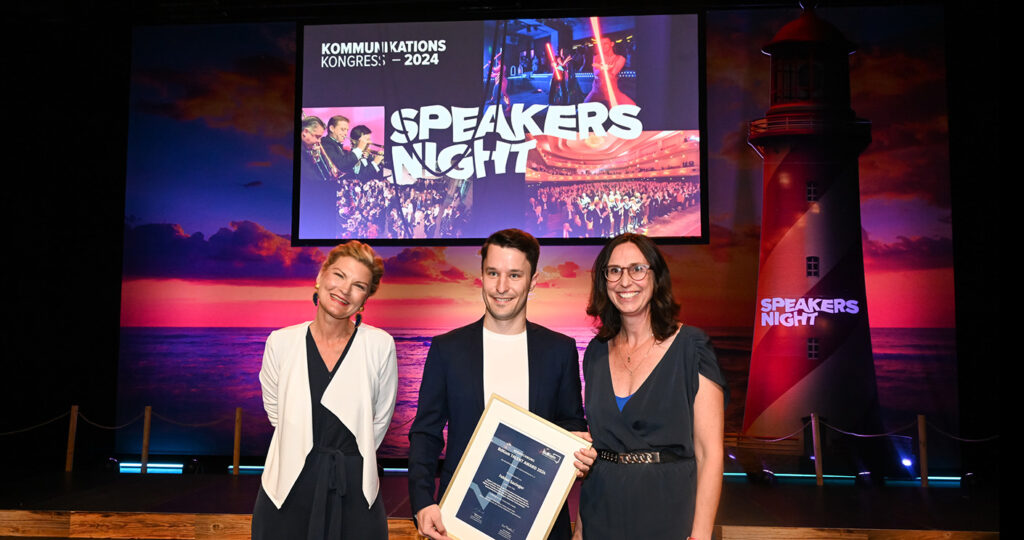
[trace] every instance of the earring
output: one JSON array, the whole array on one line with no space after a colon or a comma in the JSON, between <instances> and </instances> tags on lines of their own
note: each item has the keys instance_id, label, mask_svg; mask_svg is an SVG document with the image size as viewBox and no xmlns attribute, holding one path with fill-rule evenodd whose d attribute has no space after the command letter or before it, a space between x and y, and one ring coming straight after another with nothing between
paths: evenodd
<instances>
[{"instance_id":1,"label":"earring","mask_svg":"<svg viewBox=\"0 0 1024 540\"><path fill-rule=\"evenodd\" d=\"M318 304L318 293L314 292L312 296L312 301L315 306L319 305Z\"/></svg>"}]
</instances>

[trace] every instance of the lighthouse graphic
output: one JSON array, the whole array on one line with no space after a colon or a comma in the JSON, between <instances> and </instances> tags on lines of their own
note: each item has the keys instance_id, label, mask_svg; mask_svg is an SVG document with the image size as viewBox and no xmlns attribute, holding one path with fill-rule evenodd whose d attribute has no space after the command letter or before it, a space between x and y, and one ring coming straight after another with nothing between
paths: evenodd
<instances>
[{"instance_id":1,"label":"lighthouse graphic","mask_svg":"<svg viewBox=\"0 0 1024 540\"><path fill-rule=\"evenodd\" d=\"M762 50L771 57L770 106L764 118L751 121L748 142L763 158L763 204L755 327L743 425L745 435L779 437L799 431L805 418L814 412L833 425L850 431L875 430L878 426L878 400L866 302L860 214L858 156L871 141L870 123L857 117L851 108L848 57L856 48L835 27L818 17L812 8L805 7L799 18L785 25Z\"/></svg>"}]
</instances>

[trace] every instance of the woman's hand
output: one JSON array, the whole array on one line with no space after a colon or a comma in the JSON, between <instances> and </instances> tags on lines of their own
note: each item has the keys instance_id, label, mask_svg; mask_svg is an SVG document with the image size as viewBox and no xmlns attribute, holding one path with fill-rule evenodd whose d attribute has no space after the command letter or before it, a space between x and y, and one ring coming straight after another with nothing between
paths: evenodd
<instances>
[{"instance_id":1,"label":"woman's hand","mask_svg":"<svg viewBox=\"0 0 1024 540\"><path fill-rule=\"evenodd\" d=\"M577 470L576 474L578 478L584 478L589 472L594 463L597 458L597 451L592 447L588 448L582 448L573 453L576 459L574 465ZM592 439L589 432L571 432L572 434L592 443Z\"/></svg>"}]
</instances>

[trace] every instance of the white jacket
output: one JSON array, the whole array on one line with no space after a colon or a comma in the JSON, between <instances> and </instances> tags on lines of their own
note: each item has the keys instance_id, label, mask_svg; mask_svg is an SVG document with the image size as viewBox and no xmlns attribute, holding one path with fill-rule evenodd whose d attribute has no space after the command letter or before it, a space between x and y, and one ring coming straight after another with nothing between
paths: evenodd
<instances>
[{"instance_id":1,"label":"white jacket","mask_svg":"<svg viewBox=\"0 0 1024 540\"><path fill-rule=\"evenodd\" d=\"M264 405L270 422L275 428L269 447L262 479L263 489L274 504L280 509L298 477L313 446L312 409L307 364L306 335L310 322L273 331L267 340L260 376ZM392 337L383 330L364 324L358 329L343 362L324 392L321 403L341 420L354 435L363 460L362 490L369 508L377 498L379 482L376 472L376 450L383 440L393 414L397 393L397 363L395 343Z\"/></svg>"}]
</instances>

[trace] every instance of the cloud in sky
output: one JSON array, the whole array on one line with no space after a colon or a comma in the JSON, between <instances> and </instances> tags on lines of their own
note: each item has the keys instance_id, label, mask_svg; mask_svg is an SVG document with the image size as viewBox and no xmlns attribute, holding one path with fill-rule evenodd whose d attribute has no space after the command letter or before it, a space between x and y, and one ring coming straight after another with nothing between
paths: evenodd
<instances>
[{"instance_id":1,"label":"cloud in sky","mask_svg":"<svg viewBox=\"0 0 1024 540\"><path fill-rule=\"evenodd\" d=\"M754 149L747 143L748 129L749 124L745 122L739 124L732 130L725 132L721 139L721 149L717 156L729 160L736 169L743 171L759 171L763 165L763 161Z\"/></svg>"},{"instance_id":2,"label":"cloud in sky","mask_svg":"<svg viewBox=\"0 0 1024 540\"><path fill-rule=\"evenodd\" d=\"M710 228L710 239L709 248L712 259L719 264L727 264L736 256L743 254L756 257L759 249L760 235L760 225L749 225L736 230L712 224Z\"/></svg>"},{"instance_id":3,"label":"cloud in sky","mask_svg":"<svg viewBox=\"0 0 1024 540\"><path fill-rule=\"evenodd\" d=\"M446 247L410 247L385 260L385 279L406 282L429 283L443 282L454 283L469 280L470 276L446 260Z\"/></svg>"},{"instance_id":4,"label":"cloud in sky","mask_svg":"<svg viewBox=\"0 0 1024 540\"><path fill-rule=\"evenodd\" d=\"M136 71L133 80L133 85L149 90L146 96L135 103L137 110L186 122L199 120L211 128L236 130L243 133L276 138L289 136L292 132L295 71L294 62L276 56L241 57L225 68L208 68L197 73L160 68Z\"/></svg>"},{"instance_id":5,"label":"cloud in sky","mask_svg":"<svg viewBox=\"0 0 1024 540\"><path fill-rule=\"evenodd\" d=\"M275 279L314 279L325 254L319 248L296 248L291 246L289 238L276 234L251 221L234 221L206 239L202 233L187 234L178 224L149 224L126 228L124 244L124 277L129 278L155 277L189 279L231 279L241 281L261 281Z\"/></svg>"},{"instance_id":6,"label":"cloud in sky","mask_svg":"<svg viewBox=\"0 0 1024 540\"><path fill-rule=\"evenodd\" d=\"M851 57L852 67L863 76L851 78L851 92L857 114L872 122L872 141L861 157L861 192L863 197L921 198L936 206L950 206L947 103L945 89L945 58L943 44L924 41L915 46L925 49L911 52L890 49L883 46L869 46Z\"/></svg>"},{"instance_id":7,"label":"cloud in sky","mask_svg":"<svg viewBox=\"0 0 1024 540\"><path fill-rule=\"evenodd\" d=\"M276 144L271 144L268 148L268 150L272 155L280 157L288 160L292 160L292 148L290 145Z\"/></svg>"},{"instance_id":8,"label":"cloud in sky","mask_svg":"<svg viewBox=\"0 0 1024 540\"><path fill-rule=\"evenodd\" d=\"M871 240L865 232L863 240L864 246L865 264L867 271L899 271L949 268L953 267L953 247L952 240L947 237L911 237L899 236L895 242L887 243Z\"/></svg>"},{"instance_id":9,"label":"cloud in sky","mask_svg":"<svg viewBox=\"0 0 1024 540\"><path fill-rule=\"evenodd\" d=\"M545 273L556 274L560 277L570 279L575 278L580 267L580 265L573 261L569 260L556 265L547 266L542 269Z\"/></svg>"}]
</instances>

